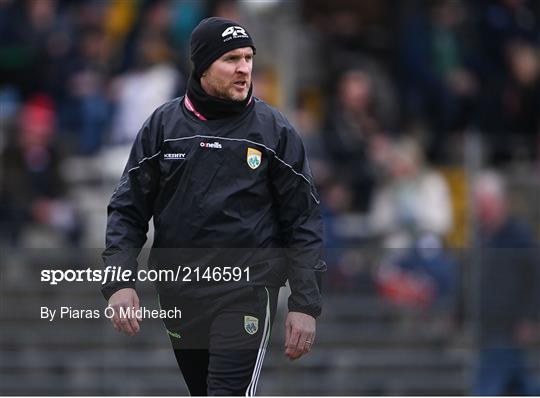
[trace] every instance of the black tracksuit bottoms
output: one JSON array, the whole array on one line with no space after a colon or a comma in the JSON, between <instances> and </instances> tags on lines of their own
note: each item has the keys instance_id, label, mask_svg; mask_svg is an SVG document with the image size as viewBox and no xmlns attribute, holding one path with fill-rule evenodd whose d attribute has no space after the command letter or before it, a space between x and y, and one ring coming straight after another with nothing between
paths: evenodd
<instances>
[{"instance_id":1,"label":"black tracksuit bottoms","mask_svg":"<svg viewBox=\"0 0 540 398\"><path fill-rule=\"evenodd\" d=\"M160 298L161 308L180 307L182 311L182 319L172 324L166 321L166 327L174 350L175 356L191 396L254 396L256 391L266 350L269 342L271 329L276 311L279 288L259 286L244 287L217 298L200 300L182 301Z\"/></svg>"}]
</instances>

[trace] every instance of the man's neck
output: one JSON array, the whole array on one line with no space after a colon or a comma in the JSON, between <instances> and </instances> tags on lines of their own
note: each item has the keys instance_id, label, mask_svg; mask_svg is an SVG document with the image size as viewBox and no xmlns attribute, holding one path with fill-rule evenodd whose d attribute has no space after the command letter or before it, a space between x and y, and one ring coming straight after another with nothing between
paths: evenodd
<instances>
[{"instance_id":1,"label":"man's neck","mask_svg":"<svg viewBox=\"0 0 540 398\"><path fill-rule=\"evenodd\" d=\"M252 87L250 87L247 97L241 101L235 101L228 99L219 98L210 94L202 86L203 79L199 80L191 76L188 82L188 86L186 96L185 105L188 110L192 112L201 120L207 120L220 119L235 116L244 112L248 107L251 102Z\"/></svg>"}]
</instances>

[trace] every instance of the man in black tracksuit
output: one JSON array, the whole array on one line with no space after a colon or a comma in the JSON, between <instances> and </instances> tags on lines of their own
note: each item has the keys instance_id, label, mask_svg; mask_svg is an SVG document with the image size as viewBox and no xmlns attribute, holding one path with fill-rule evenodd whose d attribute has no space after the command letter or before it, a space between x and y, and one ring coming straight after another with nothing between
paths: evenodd
<instances>
[{"instance_id":1,"label":"man in black tracksuit","mask_svg":"<svg viewBox=\"0 0 540 398\"><path fill-rule=\"evenodd\" d=\"M160 304L163 309L178 307L182 309L182 319L164 319L174 350L191 395L255 395L276 306L278 290L288 280L292 292L288 300L289 311L286 322L285 354L293 360L310 351L315 335L315 319L321 312L320 276L325 269L321 256L323 234L317 194L300 137L283 115L252 95L251 72L255 48L249 33L235 22L221 18L207 18L197 26L191 35L191 58L194 67L185 96L166 103L153 112L143 126L134 143L126 168L109 204L106 245L103 257L106 266L120 266L136 271L138 254L146 239L149 219L153 217L155 235L148 268L177 270L181 266L180 280L156 282ZM134 281L116 282L104 284L103 293L113 309L140 307ZM138 318L114 316L113 324L116 329L132 335L139 331ZM237 271L234 278L227 278L232 267Z\"/></svg>"}]
</instances>

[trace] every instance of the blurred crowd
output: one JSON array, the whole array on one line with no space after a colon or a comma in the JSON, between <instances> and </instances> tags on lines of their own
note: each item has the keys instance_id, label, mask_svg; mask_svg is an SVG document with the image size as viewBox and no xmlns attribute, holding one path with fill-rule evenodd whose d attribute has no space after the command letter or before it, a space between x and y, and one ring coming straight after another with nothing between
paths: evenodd
<instances>
[{"instance_id":1,"label":"blurred crowd","mask_svg":"<svg viewBox=\"0 0 540 398\"><path fill-rule=\"evenodd\" d=\"M396 304L424 308L455 307L463 274L459 259L448 247L536 247L540 233L537 194L529 206L532 226L514 220L510 215L510 197L503 189L503 174L515 169L538 190L540 175L540 2L530 0L430 1L353 0L255 1L213 0L0 0L0 245L23 246L25 229L39 225L59 235L67 247L83 246L91 224L71 195L66 159L102 159L111 148L128 148L146 117L160 104L183 94L190 71L189 34L202 18L213 15L236 19L249 28L258 47L254 73L254 94L285 111L303 136L321 198L328 251L328 288L378 294ZM525 281L538 290L535 264L510 273L520 278L501 278L497 268L504 262L500 259L484 272L492 286L505 286L512 295ZM268 21L280 22L279 29L290 33L296 55L294 68L283 59L289 53ZM357 248L384 249L381 256ZM114 169L120 172L126 160L119 160ZM507 305L486 299L484 305ZM292 77L295 92L287 91Z\"/></svg>"},{"instance_id":2,"label":"blurred crowd","mask_svg":"<svg viewBox=\"0 0 540 398\"><path fill-rule=\"evenodd\" d=\"M60 231L72 246L84 241L84 221L69 198L69 187L58 167L68 157L98 157L110 148L129 146L144 120L156 106L183 94L190 71L188 34L204 16L219 15L252 23L256 41L259 21L270 11L279 16L281 7L294 11L298 46L304 52L292 75L296 80L293 105L285 108L305 140L327 220L328 248L339 247L348 244L336 219L347 214L363 214L357 236L377 237L381 248L410 248L427 241L440 248L460 217L446 177L440 171L451 166L466 171L468 136L477 135L481 150L471 152L478 164L502 170L514 164L525 164L527 170L538 178L540 135L540 7L537 2L522 0L485 0L471 3L457 0L419 1L333 1L270 2L159 0L84 0L1 0L0 5L0 84L2 175L0 203L0 236L17 246L21 232L28 223L43 223ZM254 79L255 94L283 109L279 93L287 90L284 73L263 56L285 57L270 37L260 37L262 63L256 63Z\"/></svg>"},{"instance_id":3,"label":"blurred crowd","mask_svg":"<svg viewBox=\"0 0 540 398\"><path fill-rule=\"evenodd\" d=\"M159 0L72 1L68 0L1 0L0 5L0 86L2 171L0 205L0 235L4 241L17 246L26 225L38 223L58 230L70 245L84 244L85 221L69 198L70 187L59 167L67 157L98 157L112 148L129 146L146 117L159 105L184 93L189 72L189 33L203 17L214 14L252 23L256 41L261 44L261 62L256 61L254 80L255 94L285 110L304 137L323 204L329 249L350 245L348 237L389 249L406 249L427 244L442 249L466 208L451 192L457 190L440 170L458 169L467 181L468 136L475 135L481 149L469 153L479 166L501 169L521 163L538 178L540 135L540 7L537 2L522 0L486 0L472 3L455 0L421 1L327 1L270 2ZM284 73L267 58L285 56L271 37L256 37L266 31L255 26L270 12L280 16L280 8L297 16L286 23L294 23L298 49L304 52L292 75L296 82L292 105L283 103L279 93L287 90ZM339 220L350 214L361 214L355 233L347 234ZM344 277L338 266L337 283ZM462 246L472 243L461 239Z\"/></svg>"}]
</instances>

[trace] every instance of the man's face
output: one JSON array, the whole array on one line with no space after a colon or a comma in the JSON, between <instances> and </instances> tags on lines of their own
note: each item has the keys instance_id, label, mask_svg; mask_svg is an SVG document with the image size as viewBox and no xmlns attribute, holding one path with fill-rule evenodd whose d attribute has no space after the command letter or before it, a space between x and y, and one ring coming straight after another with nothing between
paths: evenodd
<instances>
[{"instance_id":1,"label":"man's face","mask_svg":"<svg viewBox=\"0 0 540 398\"><path fill-rule=\"evenodd\" d=\"M225 99L236 101L243 101L247 97L251 83L251 78L253 62L253 50L250 46L229 51L216 60L211 65L203 74L201 78L201 84L204 90L210 95Z\"/></svg>"}]
</instances>

